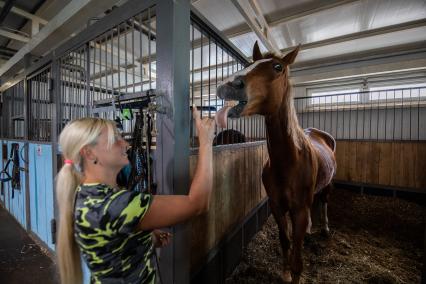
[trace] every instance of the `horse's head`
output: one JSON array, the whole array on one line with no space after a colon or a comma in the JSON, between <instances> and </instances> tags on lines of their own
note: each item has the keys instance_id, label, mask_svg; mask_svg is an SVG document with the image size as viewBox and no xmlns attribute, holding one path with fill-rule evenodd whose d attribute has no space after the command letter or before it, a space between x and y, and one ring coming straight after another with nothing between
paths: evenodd
<instances>
[{"instance_id":1,"label":"horse's head","mask_svg":"<svg viewBox=\"0 0 426 284\"><path fill-rule=\"evenodd\" d=\"M288 94L289 87L288 70L288 66L293 63L299 50L299 46L285 56L279 56L272 54L262 55L256 41L253 50L253 63L244 69L234 74L225 81L220 84L217 90L218 97L227 101L238 101L237 105L231 108L225 106L216 116L221 116L233 118L255 114L266 115L275 113L280 107L283 101Z\"/></svg>"}]
</instances>

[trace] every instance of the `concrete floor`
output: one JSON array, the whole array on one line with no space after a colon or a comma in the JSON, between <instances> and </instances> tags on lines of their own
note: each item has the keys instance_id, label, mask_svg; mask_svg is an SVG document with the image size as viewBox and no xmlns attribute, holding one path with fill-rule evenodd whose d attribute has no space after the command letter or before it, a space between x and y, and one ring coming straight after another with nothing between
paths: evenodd
<instances>
[{"instance_id":1,"label":"concrete floor","mask_svg":"<svg viewBox=\"0 0 426 284\"><path fill-rule=\"evenodd\" d=\"M5 284L15 284L38 283L49 284L58 283L55 263L52 261L28 235L26 231L22 229L15 219L0 205L0 283Z\"/></svg>"}]
</instances>

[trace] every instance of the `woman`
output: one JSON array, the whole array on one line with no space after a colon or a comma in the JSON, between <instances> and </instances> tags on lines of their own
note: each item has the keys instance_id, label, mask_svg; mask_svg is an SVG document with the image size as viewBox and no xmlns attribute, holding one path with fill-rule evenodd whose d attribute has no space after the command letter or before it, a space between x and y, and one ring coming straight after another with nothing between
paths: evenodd
<instances>
[{"instance_id":1,"label":"woman","mask_svg":"<svg viewBox=\"0 0 426 284\"><path fill-rule=\"evenodd\" d=\"M118 133L113 121L94 118L85 118L74 121L64 128L59 138L64 160L64 164L57 176L57 194L59 213L59 226L57 250L61 282L67 284L82 283L82 275L80 257L81 253L91 272L91 283L155 283L156 274L154 265L153 241L151 235L152 230L177 224L208 209L213 177L212 162L212 143L214 136L215 120L206 118L201 120L197 110L194 106L193 111L200 142L198 164L188 195L151 195L118 188L116 184L116 177L122 167L129 163L126 152L128 144ZM167 243L162 236L160 242Z\"/></svg>"}]
</instances>

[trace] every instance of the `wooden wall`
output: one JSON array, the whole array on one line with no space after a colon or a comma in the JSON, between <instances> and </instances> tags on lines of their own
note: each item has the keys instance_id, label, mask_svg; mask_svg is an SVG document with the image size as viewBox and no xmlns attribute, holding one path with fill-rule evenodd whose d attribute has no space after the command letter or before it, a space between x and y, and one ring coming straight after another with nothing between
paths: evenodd
<instances>
[{"instance_id":1,"label":"wooden wall","mask_svg":"<svg viewBox=\"0 0 426 284\"><path fill-rule=\"evenodd\" d=\"M191 269L197 268L205 259L209 251L215 247L241 220L267 196L261 181L261 174L263 166L267 159L267 151L265 143L253 143L253 145L236 148L236 144L231 146L220 146L214 148L214 183L209 212L192 220L191 243ZM190 165L191 179L194 173L196 165L197 155L190 155Z\"/></svg>"},{"instance_id":2,"label":"wooden wall","mask_svg":"<svg viewBox=\"0 0 426 284\"><path fill-rule=\"evenodd\" d=\"M336 147L337 171L336 180L364 183L375 185L400 187L408 190L423 191L426 193L426 142L387 142L339 140Z\"/></svg>"}]
</instances>

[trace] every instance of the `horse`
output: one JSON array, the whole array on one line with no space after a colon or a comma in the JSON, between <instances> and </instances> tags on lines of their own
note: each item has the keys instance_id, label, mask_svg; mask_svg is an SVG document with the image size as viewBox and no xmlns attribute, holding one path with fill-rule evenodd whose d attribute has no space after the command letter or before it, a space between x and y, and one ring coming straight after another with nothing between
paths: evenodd
<instances>
[{"instance_id":1,"label":"horse","mask_svg":"<svg viewBox=\"0 0 426 284\"><path fill-rule=\"evenodd\" d=\"M256 41L253 50L253 63L244 69L234 74L217 87L217 96L226 101L238 101L237 105L233 107L225 107L216 114L219 126L223 127L227 117L234 118L256 114L265 116L267 143L269 158L264 166L262 174L262 180L268 196L271 211L277 223L279 230L280 241L283 253L283 268L281 277L284 282L299 283L303 267L302 253L303 241L306 233L310 233L311 227L311 209L315 195L320 201L320 216L322 230L328 237L329 233L327 210L327 205L336 169L335 151L336 147L335 139L328 133L314 128L302 129L299 125L293 100L289 78L289 66L293 64L300 49L300 45L284 56L270 53L263 56ZM291 218L292 248L290 251L290 239L287 215Z\"/></svg>"}]
</instances>

